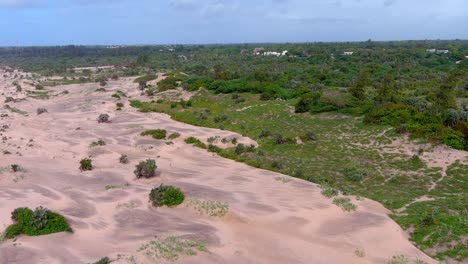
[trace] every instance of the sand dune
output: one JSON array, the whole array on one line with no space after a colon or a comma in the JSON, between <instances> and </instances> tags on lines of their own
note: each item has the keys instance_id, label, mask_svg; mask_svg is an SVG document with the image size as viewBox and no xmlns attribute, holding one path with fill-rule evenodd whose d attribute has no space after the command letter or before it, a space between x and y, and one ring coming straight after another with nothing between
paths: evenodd
<instances>
[{"instance_id":1,"label":"sand dune","mask_svg":"<svg viewBox=\"0 0 468 264\"><path fill-rule=\"evenodd\" d=\"M43 206L61 213L70 221L74 234L62 233L38 237L21 236L15 241L9 240L0 244L0 263L90 263L104 256L118 259L115 263L131 263L131 255L141 263L153 263L153 260L138 250L142 244L152 239L174 235L201 239L207 242L208 252L202 252L194 256L178 258L179 263L383 263L394 255L403 254L414 260L418 258L430 263L437 263L414 247L400 227L387 216L388 211L378 203L367 199L352 201L359 206L356 212L346 213L320 194L319 187L311 183L291 178L286 184L275 179L281 174L254 168L226 159L184 143L183 139L191 135L204 140L212 136L237 137L241 143L256 144L253 140L228 131L197 127L173 121L167 115L155 113L140 113L126 104L124 111L115 111L115 99L111 97L112 90L121 89L136 99L140 95L131 78L108 82L108 92L94 92L98 84L73 85L54 87L56 91L67 90L71 93L46 100L28 99L8 105L29 113L25 116L2 108L0 114L9 114L1 118L0 125L8 125L1 137L0 150L12 153L7 155L0 153L0 168L18 163L28 171L19 173L4 171L0 174L0 230L11 224L10 213L14 208ZM230 212L222 218L199 215L195 210L182 205L175 208L152 208L148 202L148 194L151 188L163 182L180 187L189 199L195 198L228 202ZM154 158L158 165L158 175L152 179L136 180L133 171L136 163L147 158ZM160 128L183 135L171 144L138 135L142 130ZM16 94L10 77L1 77L5 74L0 71L0 89L5 96L24 98L24 94ZM96 169L82 173L78 168L79 160L91 155ZM111 117L111 123L98 124L95 119L101 113L108 113ZM105 146L90 148L88 144L100 138L107 142ZM119 164L118 159L121 154L128 154L130 164ZM49 113L36 116L37 107L46 107ZM355 249L365 251L365 257L356 256ZM105 185L116 187L106 191Z\"/></svg>"}]
</instances>

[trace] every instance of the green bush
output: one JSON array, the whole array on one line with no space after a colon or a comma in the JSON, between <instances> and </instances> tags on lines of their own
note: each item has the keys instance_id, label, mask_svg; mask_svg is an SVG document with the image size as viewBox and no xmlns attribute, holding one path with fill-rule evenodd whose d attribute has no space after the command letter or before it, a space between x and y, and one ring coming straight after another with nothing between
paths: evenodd
<instances>
[{"instance_id":1,"label":"green bush","mask_svg":"<svg viewBox=\"0 0 468 264\"><path fill-rule=\"evenodd\" d=\"M92 160L88 158L85 158L80 161L80 170L85 171L89 171L93 169L92 162Z\"/></svg>"},{"instance_id":2,"label":"green bush","mask_svg":"<svg viewBox=\"0 0 468 264\"><path fill-rule=\"evenodd\" d=\"M194 137L190 137L183 140L188 144L192 144L197 147L204 149L208 149L207 148L206 144L202 142L198 139Z\"/></svg>"},{"instance_id":3,"label":"green bush","mask_svg":"<svg viewBox=\"0 0 468 264\"><path fill-rule=\"evenodd\" d=\"M175 132L175 133L170 134L168 137L168 139L172 140L177 138L180 137L180 133Z\"/></svg>"},{"instance_id":4,"label":"green bush","mask_svg":"<svg viewBox=\"0 0 468 264\"><path fill-rule=\"evenodd\" d=\"M302 113L310 111L311 107L316 104L317 104L322 94L320 91L313 91L315 92L310 92L303 95L301 97L295 106L295 112L298 113Z\"/></svg>"},{"instance_id":5,"label":"green bush","mask_svg":"<svg viewBox=\"0 0 468 264\"><path fill-rule=\"evenodd\" d=\"M399 103L387 103L375 108L365 116L364 120L366 123L375 124L399 125L406 123L411 120L413 116L417 114L417 110L415 107L406 105Z\"/></svg>"},{"instance_id":6,"label":"green bush","mask_svg":"<svg viewBox=\"0 0 468 264\"><path fill-rule=\"evenodd\" d=\"M21 234L25 234L29 236L37 236L61 232L72 232L72 230L65 218L57 213L48 210L42 207L38 207L33 211L28 208L19 208L15 209L12 213L12 219L15 223L9 226L4 232L5 238L10 239L15 237Z\"/></svg>"},{"instance_id":7,"label":"green bush","mask_svg":"<svg viewBox=\"0 0 468 264\"><path fill-rule=\"evenodd\" d=\"M155 171L157 168L157 166L155 160L149 159L145 161L141 161L138 165L137 164L134 173L135 174L137 178L143 178L141 177L148 178L152 177L155 175Z\"/></svg>"},{"instance_id":8,"label":"green bush","mask_svg":"<svg viewBox=\"0 0 468 264\"><path fill-rule=\"evenodd\" d=\"M111 262L111 261L108 257L104 257L99 260L93 263L94 264L110 264Z\"/></svg>"},{"instance_id":9,"label":"green bush","mask_svg":"<svg viewBox=\"0 0 468 264\"><path fill-rule=\"evenodd\" d=\"M149 195L150 202L152 202L153 206L157 207L164 206L172 207L180 204L184 201L185 197L184 195L179 188L176 188L172 186L167 186L163 184L160 185L160 186L152 189Z\"/></svg>"},{"instance_id":10,"label":"green bush","mask_svg":"<svg viewBox=\"0 0 468 264\"><path fill-rule=\"evenodd\" d=\"M167 131L163 129L156 129L154 130L148 130L141 133L141 136L145 136L150 135L155 139L165 139L167 134Z\"/></svg>"},{"instance_id":11,"label":"green bush","mask_svg":"<svg viewBox=\"0 0 468 264\"><path fill-rule=\"evenodd\" d=\"M215 145L211 144L209 144L208 147L208 151L211 152L218 153L222 151L223 150L219 147Z\"/></svg>"},{"instance_id":12,"label":"green bush","mask_svg":"<svg viewBox=\"0 0 468 264\"><path fill-rule=\"evenodd\" d=\"M119 159L119 162L123 164L127 164L129 161L128 156L123 154L122 154Z\"/></svg>"}]
</instances>

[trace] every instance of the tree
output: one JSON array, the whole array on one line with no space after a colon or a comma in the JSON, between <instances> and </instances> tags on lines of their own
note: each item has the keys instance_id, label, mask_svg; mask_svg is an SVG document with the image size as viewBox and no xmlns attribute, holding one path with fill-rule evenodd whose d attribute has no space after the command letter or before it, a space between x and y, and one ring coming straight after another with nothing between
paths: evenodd
<instances>
[{"instance_id":1,"label":"tree","mask_svg":"<svg viewBox=\"0 0 468 264\"><path fill-rule=\"evenodd\" d=\"M149 61L149 57L148 55L144 53L145 54L140 54L137 59L137 62L135 62L139 65L144 65L148 63Z\"/></svg>"},{"instance_id":2,"label":"tree","mask_svg":"<svg viewBox=\"0 0 468 264\"><path fill-rule=\"evenodd\" d=\"M355 83L349 90L352 96L360 100L365 100L366 98L365 86L367 86L369 82L368 72L365 70L361 70Z\"/></svg>"},{"instance_id":3,"label":"tree","mask_svg":"<svg viewBox=\"0 0 468 264\"><path fill-rule=\"evenodd\" d=\"M296 103L295 108L295 112L297 113L301 113L308 112L313 105L317 104L320 99L322 95L322 91L313 91L302 95L298 102Z\"/></svg>"}]
</instances>

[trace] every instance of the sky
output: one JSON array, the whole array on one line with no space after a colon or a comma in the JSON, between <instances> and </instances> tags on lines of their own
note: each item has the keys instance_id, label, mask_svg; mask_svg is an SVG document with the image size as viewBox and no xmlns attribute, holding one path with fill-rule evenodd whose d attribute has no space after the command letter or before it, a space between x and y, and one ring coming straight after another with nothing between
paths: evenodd
<instances>
[{"instance_id":1,"label":"sky","mask_svg":"<svg viewBox=\"0 0 468 264\"><path fill-rule=\"evenodd\" d=\"M343 41L431 39L468 39L468 0L0 0L0 46L67 45L121 45L144 44L198 44L221 43L285 42Z\"/></svg>"}]
</instances>

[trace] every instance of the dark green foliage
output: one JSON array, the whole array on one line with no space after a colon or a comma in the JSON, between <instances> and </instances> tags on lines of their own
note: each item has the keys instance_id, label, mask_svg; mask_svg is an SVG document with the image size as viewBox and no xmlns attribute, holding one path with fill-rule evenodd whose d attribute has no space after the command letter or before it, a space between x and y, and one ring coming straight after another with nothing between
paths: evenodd
<instances>
[{"instance_id":1,"label":"dark green foliage","mask_svg":"<svg viewBox=\"0 0 468 264\"><path fill-rule=\"evenodd\" d=\"M351 181L358 182L362 181L364 178L364 177L368 175L368 173L366 169L355 165L351 165L351 166L346 167L343 172L343 174L345 177L347 179Z\"/></svg>"},{"instance_id":2,"label":"dark green foliage","mask_svg":"<svg viewBox=\"0 0 468 264\"><path fill-rule=\"evenodd\" d=\"M153 130L149 130L142 132L141 131L141 136L146 136L150 135L155 139L165 139L167 134L167 131L163 129L157 129Z\"/></svg>"},{"instance_id":3,"label":"dark green foliage","mask_svg":"<svg viewBox=\"0 0 468 264\"><path fill-rule=\"evenodd\" d=\"M123 154L122 154L119 159L119 162L123 164L128 164L129 160L127 155Z\"/></svg>"},{"instance_id":4,"label":"dark green foliage","mask_svg":"<svg viewBox=\"0 0 468 264\"><path fill-rule=\"evenodd\" d=\"M135 174L137 178L149 178L154 176L156 171L157 167L155 160L149 159L145 160L147 161L142 161L137 165L135 170L134 173Z\"/></svg>"},{"instance_id":5,"label":"dark green foliage","mask_svg":"<svg viewBox=\"0 0 468 264\"><path fill-rule=\"evenodd\" d=\"M109 264L113 261L109 260L111 259L107 257L104 257L99 260L93 263L94 264Z\"/></svg>"},{"instance_id":6,"label":"dark green foliage","mask_svg":"<svg viewBox=\"0 0 468 264\"><path fill-rule=\"evenodd\" d=\"M323 94L319 91L313 91L315 92L310 92L303 95L301 97L298 102L295 106L295 112L297 113L301 113L308 112L311 108L313 106L317 104L322 95Z\"/></svg>"},{"instance_id":7,"label":"dark green foliage","mask_svg":"<svg viewBox=\"0 0 468 264\"><path fill-rule=\"evenodd\" d=\"M92 160L88 158L83 158L85 159L80 160L80 170L83 171L89 171L93 169L92 162Z\"/></svg>"},{"instance_id":8,"label":"dark green foliage","mask_svg":"<svg viewBox=\"0 0 468 264\"><path fill-rule=\"evenodd\" d=\"M170 134L168 137L168 139L172 140L177 138L180 137L180 133L175 132L175 133Z\"/></svg>"},{"instance_id":9,"label":"dark green foliage","mask_svg":"<svg viewBox=\"0 0 468 264\"><path fill-rule=\"evenodd\" d=\"M211 144L209 144L208 147L208 151L211 152L218 153L222 151L222 149L215 145Z\"/></svg>"},{"instance_id":10,"label":"dark green foliage","mask_svg":"<svg viewBox=\"0 0 468 264\"><path fill-rule=\"evenodd\" d=\"M149 195L149 199L155 207L165 206L172 207L180 204L184 201L185 197L181 190L172 186L167 186L163 184L160 185L160 186L152 189Z\"/></svg>"},{"instance_id":11,"label":"dark green foliage","mask_svg":"<svg viewBox=\"0 0 468 264\"><path fill-rule=\"evenodd\" d=\"M183 140L188 144L192 144L197 147L204 149L208 149L207 148L206 144L202 142L198 139L194 137L190 137Z\"/></svg>"},{"instance_id":12,"label":"dark green foliage","mask_svg":"<svg viewBox=\"0 0 468 264\"><path fill-rule=\"evenodd\" d=\"M268 130L262 130L259 135L259 138L264 138L272 136L272 132Z\"/></svg>"},{"instance_id":13,"label":"dark green foliage","mask_svg":"<svg viewBox=\"0 0 468 264\"><path fill-rule=\"evenodd\" d=\"M19 208L15 209L12 213L12 219L15 223L11 225L6 229L4 233L6 238L10 239L15 237L21 234L25 234L29 236L37 236L50 234L60 232L72 232L72 230L64 217L54 212L52 212L42 207L38 207L33 211L28 208Z\"/></svg>"},{"instance_id":14,"label":"dark green foliage","mask_svg":"<svg viewBox=\"0 0 468 264\"><path fill-rule=\"evenodd\" d=\"M97 119L98 123L108 123L109 121L110 116L107 114L100 114Z\"/></svg>"},{"instance_id":15,"label":"dark green foliage","mask_svg":"<svg viewBox=\"0 0 468 264\"><path fill-rule=\"evenodd\" d=\"M124 107L124 104L122 102L118 102L117 104L116 102L116 107L120 108Z\"/></svg>"}]
</instances>

